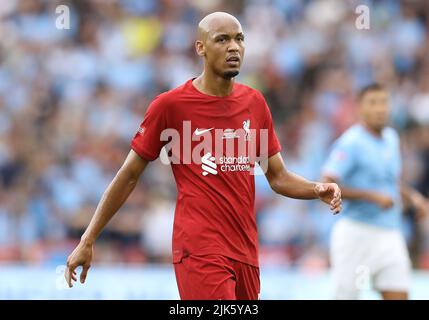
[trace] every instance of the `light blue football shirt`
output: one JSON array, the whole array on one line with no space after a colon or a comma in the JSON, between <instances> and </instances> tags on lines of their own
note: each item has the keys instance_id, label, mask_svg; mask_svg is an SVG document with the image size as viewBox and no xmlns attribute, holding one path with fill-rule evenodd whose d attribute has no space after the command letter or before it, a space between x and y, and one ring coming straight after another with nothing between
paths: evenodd
<instances>
[{"instance_id":1,"label":"light blue football shirt","mask_svg":"<svg viewBox=\"0 0 429 320\"><path fill-rule=\"evenodd\" d=\"M382 135L378 137L370 132L361 124L357 124L348 129L333 145L331 152L323 168L323 174L337 178L339 184L347 187L372 191L389 195L394 201L394 207L384 210L375 204L367 201L355 200L343 200L342 216L372 225L389 228L400 228L401 221L402 205L400 193L401 160L399 136L394 129L387 127L382 131Z\"/></svg>"}]
</instances>

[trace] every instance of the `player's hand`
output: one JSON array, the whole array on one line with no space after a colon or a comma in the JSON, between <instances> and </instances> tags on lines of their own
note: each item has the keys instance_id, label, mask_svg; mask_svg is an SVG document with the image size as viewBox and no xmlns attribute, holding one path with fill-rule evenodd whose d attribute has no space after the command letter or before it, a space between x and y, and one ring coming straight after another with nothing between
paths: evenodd
<instances>
[{"instance_id":1,"label":"player's hand","mask_svg":"<svg viewBox=\"0 0 429 320\"><path fill-rule=\"evenodd\" d=\"M393 199L389 196L381 194L372 194L370 200L381 208L385 210L391 208L394 204L394 203Z\"/></svg>"},{"instance_id":2,"label":"player's hand","mask_svg":"<svg viewBox=\"0 0 429 320\"><path fill-rule=\"evenodd\" d=\"M427 216L429 212L429 203L428 199L427 199L419 193L417 192L413 192L410 199L411 203L415 210L417 219L419 220Z\"/></svg>"},{"instance_id":3,"label":"player's hand","mask_svg":"<svg viewBox=\"0 0 429 320\"><path fill-rule=\"evenodd\" d=\"M330 209L335 213L333 214L338 214L342 209L342 204L341 191L339 187L336 183L320 183L315 186L315 191L320 200L330 205Z\"/></svg>"},{"instance_id":4,"label":"player's hand","mask_svg":"<svg viewBox=\"0 0 429 320\"><path fill-rule=\"evenodd\" d=\"M70 288L73 287L73 281L77 281L77 277L76 268L82 265L82 271L80 277L80 282L84 284L92 260L93 250L93 245L85 243L81 241L78 245L70 255L67 260L67 267L65 271L65 278Z\"/></svg>"}]
</instances>

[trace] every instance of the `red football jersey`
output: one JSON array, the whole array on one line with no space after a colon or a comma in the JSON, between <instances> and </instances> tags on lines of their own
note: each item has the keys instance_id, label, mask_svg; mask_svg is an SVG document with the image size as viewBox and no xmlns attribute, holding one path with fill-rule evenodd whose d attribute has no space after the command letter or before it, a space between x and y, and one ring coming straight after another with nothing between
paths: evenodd
<instances>
[{"instance_id":1,"label":"red football jersey","mask_svg":"<svg viewBox=\"0 0 429 320\"><path fill-rule=\"evenodd\" d=\"M269 157L279 152L281 148L273 128L271 113L261 93L244 85L235 83L231 94L224 97L211 96L198 91L189 79L184 85L160 95L154 99L148 108L138 131L131 142L132 149L144 159L151 161L156 159L165 145L167 153L161 158L165 160L168 154L178 191L173 230L173 263L178 263L184 256L193 255L220 254L251 265L258 266L258 241L256 219L254 206L255 192L253 170L255 161Z\"/></svg>"}]
</instances>

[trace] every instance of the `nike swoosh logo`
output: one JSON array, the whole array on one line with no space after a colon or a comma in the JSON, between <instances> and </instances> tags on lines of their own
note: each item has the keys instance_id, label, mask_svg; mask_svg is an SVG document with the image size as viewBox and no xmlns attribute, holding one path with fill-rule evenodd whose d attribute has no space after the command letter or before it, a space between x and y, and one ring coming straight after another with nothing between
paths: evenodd
<instances>
[{"instance_id":1,"label":"nike swoosh logo","mask_svg":"<svg viewBox=\"0 0 429 320\"><path fill-rule=\"evenodd\" d=\"M197 128L194 133L197 137L198 136L204 134L204 133L209 131L213 129L213 128L208 129L200 130Z\"/></svg>"}]
</instances>

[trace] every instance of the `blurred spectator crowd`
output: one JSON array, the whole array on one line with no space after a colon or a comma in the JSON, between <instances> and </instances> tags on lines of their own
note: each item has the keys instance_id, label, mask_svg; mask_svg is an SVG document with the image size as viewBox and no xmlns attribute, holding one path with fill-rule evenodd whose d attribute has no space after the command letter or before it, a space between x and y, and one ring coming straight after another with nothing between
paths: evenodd
<instances>
[{"instance_id":1,"label":"blurred spectator crowd","mask_svg":"<svg viewBox=\"0 0 429 320\"><path fill-rule=\"evenodd\" d=\"M404 161L404 179L429 197L429 6L426 1L282 0L72 0L7 0L0 2L0 262L14 261L63 264L88 223L102 194L127 155L130 142L151 99L159 93L172 88L199 74L203 65L194 52L193 44L197 22L207 13L220 10L235 14L242 23L246 37L246 52L244 66L238 80L263 92L271 109L287 166L292 170L310 179L320 179L320 169L333 140L357 119L354 95L359 88L375 80L385 84L391 92L392 124L401 133ZM150 164L129 200L109 224L97 243L95 262L116 263L169 262L176 189L170 168L158 160ZM336 220L326 207L316 202L297 201L280 197L272 192L263 176L257 176L257 219L259 227L262 263L316 270L327 268L330 230ZM412 210L404 213L404 229L416 268L429 268L429 221L416 222ZM355 9L361 3L370 7L370 30L357 30ZM56 29L56 7L63 4L70 8L70 29Z\"/></svg>"}]
</instances>

